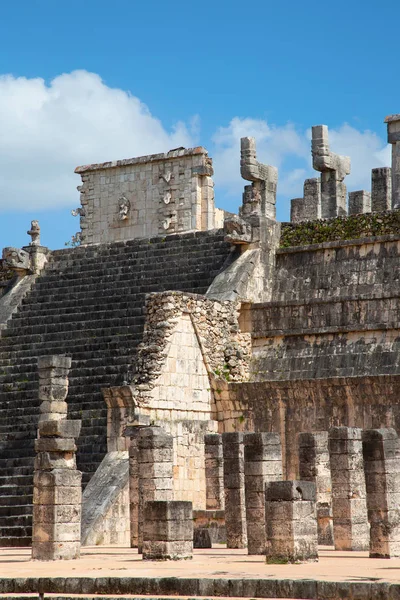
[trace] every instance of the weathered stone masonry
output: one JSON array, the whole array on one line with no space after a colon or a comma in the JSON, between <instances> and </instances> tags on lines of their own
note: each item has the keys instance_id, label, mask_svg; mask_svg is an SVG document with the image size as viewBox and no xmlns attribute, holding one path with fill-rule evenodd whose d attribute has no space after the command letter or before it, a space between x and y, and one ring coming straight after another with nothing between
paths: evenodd
<instances>
[{"instance_id":1,"label":"weathered stone masonry","mask_svg":"<svg viewBox=\"0 0 400 600\"><path fill-rule=\"evenodd\" d=\"M305 181L302 199L292 203L300 222L284 229L280 246L280 224L275 221L277 170L256 160L255 139L245 137L241 143L241 173L247 181L239 216L226 215L224 232L211 229L222 224L222 212L214 208L211 163L204 149L178 149L161 155L79 168L83 179L81 216L83 247L49 253L38 251L37 228L31 227L32 249L4 255L4 261L13 259L17 266L27 263L20 284L11 283L0 299L0 383L3 387L1 406L8 409L0 427L0 483L5 481L10 491L23 489L27 499L26 516L15 513L12 498L7 518L0 514L0 525L5 543L30 543L29 509L34 438L39 411L32 401L36 396L36 356L63 352L72 357L70 396L71 418L83 418L77 458L85 486L93 472L93 493L85 492L85 501L103 484L106 511L102 520L107 542L129 540L128 520L122 505L129 502L129 449L132 445L131 463L136 460L133 437L124 430L145 416L173 437L173 500L191 501L195 510L207 508L204 435L230 432L236 436L251 431L280 434L284 477L299 479L298 432L326 431L341 426L364 428L399 427L399 327L398 323L400 222L396 208L397 115L386 119L394 156L392 168L373 170L371 196L363 189L350 194L347 213L344 179L349 170L349 160L330 151L326 126L313 129L313 163L322 176ZM19 476L6 470L8 457L15 458ZM160 292L149 297L146 316L143 310L145 293ZM121 485L113 497L113 471ZM15 515L23 525L9 526ZM24 448L17 442L25 430ZM10 291L22 290L11 300ZM287 248L292 238L298 247ZM134 530L131 543L138 541ZM86 515L82 523L88 532ZM180 293L165 291L180 288Z\"/></svg>"},{"instance_id":2,"label":"weathered stone masonry","mask_svg":"<svg viewBox=\"0 0 400 600\"><path fill-rule=\"evenodd\" d=\"M223 211L214 208L214 191L211 177L213 173L212 162L203 147L189 149L181 148L165 153L124 160L78 167L75 172L82 176L82 185L78 187L81 197L81 207L74 212L80 215L81 232L79 237L83 243L100 243L117 241L175 233L192 230L209 230L220 227L223 222Z\"/></svg>"},{"instance_id":3,"label":"weathered stone masonry","mask_svg":"<svg viewBox=\"0 0 400 600\"><path fill-rule=\"evenodd\" d=\"M68 391L68 373L72 360L63 356L39 357L39 396L41 401L38 438L35 442L36 457L35 462L33 501L34 506L33 517L32 558L38 560L72 559L80 557L81 519L81 474L76 468L75 453L76 449L75 440L80 435L81 421L67 420L67 405L65 401Z\"/></svg>"}]
</instances>

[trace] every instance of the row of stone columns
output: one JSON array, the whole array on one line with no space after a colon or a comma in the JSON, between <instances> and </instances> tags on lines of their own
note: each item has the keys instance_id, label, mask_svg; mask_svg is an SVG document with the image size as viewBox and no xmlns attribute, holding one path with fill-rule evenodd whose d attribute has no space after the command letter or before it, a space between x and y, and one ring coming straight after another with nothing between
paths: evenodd
<instances>
[{"instance_id":1,"label":"row of stone columns","mask_svg":"<svg viewBox=\"0 0 400 600\"><path fill-rule=\"evenodd\" d=\"M381 429L363 430L359 428L335 427L328 432L300 434L299 441L300 475L315 481L317 490L317 510L320 543L325 543L331 533L330 526L330 518L325 519L326 513L320 514L321 500L323 505L329 504L329 472L331 478L332 516L334 545L337 550L369 550L371 557L386 558L400 556L400 442L395 429ZM311 448L319 450L314 453Z\"/></svg>"},{"instance_id":2,"label":"row of stone columns","mask_svg":"<svg viewBox=\"0 0 400 600\"><path fill-rule=\"evenodd\" d=\"M346 215L346 187L343 180L350 172L350 158L332 153L329 147L328 128L324 125L312 126L312 153L314 169L321 173L320 178L307 179L304 184L304 193L302 198L294 198L291 202L291 222L295 223L308 220L325 219ZM363 213L385 211L400 208L400 113L386 117L385 121L387 125L388 143L392 145L392 167L374 168L371 175L371 192L360 190L349 193L348 204L348 215Z\"/></svg>"},{"instance_id":3,"label":"row of stone columns","mask_svg":"<svg viewBox=\"0 0 400 600\"><path fill-rule=\"evenodd\" d=\"M400 556L400 449L398 436L393 429L368 430L345 427L333 427L330 432L299 433L299 465L300 481L296 485L307 492L307 502L313 502L311 489L315 489L316 543L335 546L337 550L370 550L370 557ZM207 480L214 508L218 508L214 498L222 498L222 480L224 488L227 548L248 548L249 554L264 554L267 547L275 557L279 543L272 540L280 525L268 524L274 514L277 522L292 515L293 557L300 557L299 542L295 543L296 533L302 530L299 523L295 526L299 513L313 521L312 505L289 506L285 509L268 505L269 517L267 517L267 502L295 502L300 499L293 492L293 483L281 482L282 475L281 449L278 435L270 433L227 433L206 438L206 456L213 455L213 479ZM310 551L308 560L312 560L315 545L311 538L307 542ZM306 488L307 481L315 488Z\"/></svg>"},{"instance_id":4,"label":"row of stone columns","mask_svg":"<svg viewBox=\"0 0 400 600\"><path fill-rule=\"evenodd\" d=\"M328 432L300 433L299 438L299 464L300 480L296 482L282 482L282 456L279 435L275 433L238 433L212 434L205 436L205 463L207 487L207 507L214 510L225 508L227 548L248 548L249 554L266 554L271 558L298 560L314 560L317 541L330 545L333 539L337 550L362 550L369 547L371 557L400 556L400 442L394 429L362 430L358 428L334 427ZM44 560L79 557L80 540L81 474L76 470L75 453L75 439L79 434L80 422L67 420L68 371L72 362L67 357L45 357L39 360L39 393L42 401L36 450L34 485L33 557ZM148 419L139 419L127 434L131 437L130 453L130 502L132 542L146 558L188 558L193 546L193 517L191 503L173 502L173 437L160 427L149 426Z\"/></svg>"}]
</instances>

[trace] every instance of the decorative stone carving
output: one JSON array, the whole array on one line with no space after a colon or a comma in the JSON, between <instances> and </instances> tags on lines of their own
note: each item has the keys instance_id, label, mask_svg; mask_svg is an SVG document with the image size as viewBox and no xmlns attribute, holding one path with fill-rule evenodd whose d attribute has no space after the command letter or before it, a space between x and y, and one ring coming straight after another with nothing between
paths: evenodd
<instances>
[{"instance_id":1,"label":"decorative stone carving","mask_svg":"<svg viewBox=\"0 0 400 600\"><path fill-rule=\"evenodd\" d=\"M233 244L248 244L251 242L252 234L252 229L250 224L236 215L232 215L232 216L225 219L224 224L225 240Z\"/></svg>"},{"instance_id":2,"label":"decorative stone carving","mask_svg":"<svg viewBox=\"0 0 400 600\"><path fill-rule=\"evenodd\" d=\"M172 219L169 217L164 220L162 225L165 230L168 230L171 224Z\"/></svg>"},{"instance_id":3,"label":"decorative stone carving","mask_svg":"<svg viewBox=\"0 0 400 600\"><path fill-rule=\"evenodd\" d=\"M346 215L346 188L344 181L346 175L350 174L350 158L346 156L340 156L330 151L328 135L328 127L325 125L312 126L312 148L313 168L321 173L321 218L332 218Z\"/></svg>"},{"instance_id":4,"label":"decorative stone carving","mask_svg":"<svg viewBox=\"0 0 400 600\"><path fill-rule=\"evenodd\" d=\"M170 192L167 192L163 197L163 202L167 205L171 202L172 196Z\"/></svg>"},{"instance_id":5,"label":"decorative stone carving","mask_svg":"<svg viewBox=\"0 0 400 600\"><path fill-rule=\"evenodd\" d=\"M75 246L80 244L82 240L82 236L81 232L77 232L76 234L71 237L72 245Z\"/></svg>"},{"instance_id":6,"label":"decorative stone carving","mask_svg":"<svg viewBox=\"0 0 400 600\"><path fill-rule=\"evenodd\" d=\"M245 179L253 182L251 186L246 186L243 198L243 205L240 211L240 216L246 216L253 213L266 216L275 219L276 211L276 196L278 172L275 167L263 164L257 161L256 156L256 143L254 138L250 137L241 138L241 176Z\"/></svg>"},{"instance_id":7,"label":"decorative stone carving","mask_svg":"<svg viewBox=\"0 0 400 600\"><path fill-rule=\"evenodd\" d=\"M172 172L168 171L168 172L164 174L160 174L160 178L161 178L167 183L169 183L172 177Z\"/></svg>"},{"instance_id":8,"label":"decorative stone carving","mask_svg":"<svg viewBox=\"0 0 400 600\"><path fill-rule=\"evenodd\" d=\"M123 221L128 219L129 217L129 212L131 207L130 202L125 196L121 196L119 199L119 220Z\"/></svg>"},{"instance_id":9,"label":"decorative stone carving","mask_svg":"<svg viewBox=\"0 0 400 600\"><path fill-rule=\"evenodd\" d=\"M71 215L75 217L78 216L86 216L85 213L85 209L82 207L78 207L78 208L71 210Z\"/></svg>"},{"instance_id":10,"label":"decorative stone carving","mask_svg":"<svg viewBox=\"0 0 400 600\"><path fill-rule=\"evenodd\" d=\"M30 269L30 257L29 253L21 249L16 248L12 247L7 247L3 249L2 254L3 263L5 267L15 271L26 271Z\"/></svg>"},{"instance_id":11,"label":"decorative stone carving","mask_svg":"<svg viewBox=\"0 0 400 600\"><path fill-rule=\"evenodd\" d=\"M31 240L30 245L33 246L40 246L40 229L39 222L36 220L32 220L31 223L31 228L27 233L30 237L31 235Z\"/></svg>"}]
</instances>

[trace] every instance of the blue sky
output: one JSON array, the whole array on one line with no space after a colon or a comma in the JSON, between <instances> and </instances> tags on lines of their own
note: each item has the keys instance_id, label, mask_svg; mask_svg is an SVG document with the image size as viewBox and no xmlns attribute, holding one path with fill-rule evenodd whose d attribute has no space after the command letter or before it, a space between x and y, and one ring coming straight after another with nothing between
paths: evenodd
<instances>
[{"instance_id":1,"label":"blue sky","mask_svg":"<svg viewBox=\"0 0 400 600\"><path fill-rule=\"evenodd\" d=\"M400 110L400 81L398 75L398 28L400 5L396 1L337 0L334 5L310 0L304 2L256 0L248 4L234 0L217 0L213 3L120 0L114 4L100 0L57 2L50 0L20 0L15 3L1 3L0 24L0 196L1 246L27 244L26 232L33 217L41 220L42 242L52 248L63 247L79 226L69 212L79 204L79 178L72 171L79 164L165 151L177 145L202 144L214 159L217 206L236 212L244 183L239 176L239 136L256 135L261 160L279 166L278 218L288 219L289 198L301 196L303 179L313 174L310 164L309 127L325 122L330 128L332 150L352 157L352 173L348 180L348 189L369 189L370 168L390 164L383 117Z\"/></svg>"}]
</instances>

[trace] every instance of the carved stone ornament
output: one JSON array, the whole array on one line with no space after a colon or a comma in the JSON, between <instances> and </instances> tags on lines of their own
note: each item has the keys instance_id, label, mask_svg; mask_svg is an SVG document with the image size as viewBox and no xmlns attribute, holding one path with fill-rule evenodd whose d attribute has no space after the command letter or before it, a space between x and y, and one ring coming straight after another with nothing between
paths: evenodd
<instances>
[{"instance_id":1,"label":"carved stone ornament","mask_svg":"<svg viewBox=\"0 0 400 600\"><path fill-rule=\"evenodd\" d=\"M40 228L38 220L32 220L31 223L31 228L27 233L30 237L31 235L31 240L30 245L33 246L40 246Z\"/></svg>"},{"instance_id":2,"label":"carved stone ornament","mask_svg":"<svg viewBox=\"0 0 400 600\"><path fill-rule=\"evenodd\" d=\"M171 220L173 220L169 217L165 219L162 224L163 228L166 230L170 227L171 223Z\"/></svg>"},{"instance_id":3,"label":"carved stone ornament","mask_svg":"<svg viewBox=\"0 0 400 600\"><path fill-rule=\"evenodd\" d=\"M172 196L170 192L167 192L163 197L163 202L167 205L171 202Z\"/></svg>"},{"instance_id":4,"label":"carved stone ornament","mask_svg":"<svg viewBox=\"0 0 400 600\"><path fill-rule=\"evenodd\" d=\"M26 271L30 269L30 257L29 253L21 249L12 247L5 247L2 252L2 258L4 262L4 266L12 270L19 271Z\"/></svg>"},{"instance_id":5,"label":"carved stone ornament","mask_svg":"<svg viewBox=\"0 0 400 600\"><path fill-rule=\"evenodd\" d=\"M75 246L80 244L82 240L81 236L81 232L77 232L76 234L71 237L72 244Z\"/></svg>"},{"instance_id":6,"label":"carved stone ornament","mask_svg":"<svg viewBox=\"0 0 400 600\"><path fill-rule=\"evenodd\" d=\"M125 196L121 196L119 199L119 217L118 215L119 220L123 221L128 219L129 217L129 212L131 207L130 202Z\"/></svg>"},{"instance_id":7,"label":"carved stone ornament","mask_svg":"<svg viewBox=\"0 0 400 600\"><path fill-rule=\"evenodd\" d=\"M75 217L78 216L85 216L85 211L83 207L81 207L71 210L71 215Z\"/></svg>"},{"instance_id":8,"label":"carved stone ornament","mask_svg":"<svg viewBox=\"0 0 400 600\"><path fill-rule=\"evenodd\" d=\"M224 226L225 240L233 244L247 244L251 242L252 234L251 225L247 222L236 215L232 215L231 217L225 219Z\"/></svg>"},{"instance_id":9,"label":"carved stone ornament","mask_svg":"<svg viewBox=\"0 0 400 600\"><path fill-rule=\"evenodd\" d=\"M170 172L168 172L164 174L160 174L160 178L161 178L167 183L169 183L172 177L172 172L168 171Z\"/></svg>"}]
</instances>

